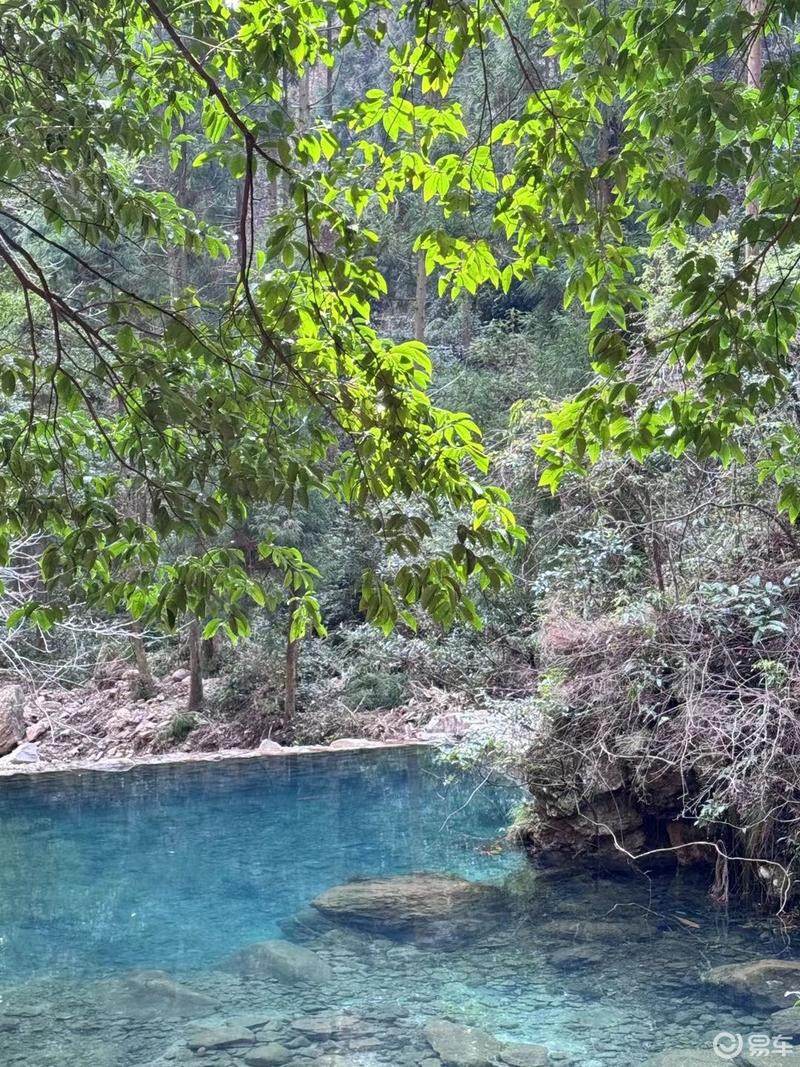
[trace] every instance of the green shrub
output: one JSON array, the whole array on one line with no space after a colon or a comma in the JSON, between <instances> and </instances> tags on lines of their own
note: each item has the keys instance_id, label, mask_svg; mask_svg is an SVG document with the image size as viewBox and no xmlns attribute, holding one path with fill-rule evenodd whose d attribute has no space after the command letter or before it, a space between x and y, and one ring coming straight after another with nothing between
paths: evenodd
<instances>
[{"instance_id":1,"label":"green shrub","mask_svg":"<svg viewBox=\"0 0 800 1067\"><path fill-rule=\"evenodd\" d=\"M389 709L397 707L403 703L408 691L408 675L402 672L396 674L375 670L354 674L345 684L342 696L345 704L351 709L369 711L379 709Z\"/></svg>"},{"instance_id":2,"label":"green shrub","mask_svg":"<svg viewBox=\"0 0 800 1067\"><path fill-rule=\"evenodd\" d=\"M200 720L194 713L184 712L179 712L173 718L168 725L165 732L166 739L172 743L179 744L186 740L190 733L200 725Z\"/></svg>"}]
</instances>

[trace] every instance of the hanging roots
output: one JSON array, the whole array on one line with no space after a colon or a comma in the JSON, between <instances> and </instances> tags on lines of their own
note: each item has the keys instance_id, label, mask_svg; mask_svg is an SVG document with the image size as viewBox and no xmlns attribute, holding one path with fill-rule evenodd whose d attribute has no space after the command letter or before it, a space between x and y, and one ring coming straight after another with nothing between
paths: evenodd
<instances>
[{"instance_id":1,"label":"hanging roots","mask_svg":"<svg viewBox=\"0 0 800 1067\"><path fill-rule=\"evenodd\" d=\"M717 857L715 865L714 878L710 893L711 898L717 903L723 905L727 905L729 898L729 863L727 855L720 849L717 854Z\"/></svg>"}]
</instances>

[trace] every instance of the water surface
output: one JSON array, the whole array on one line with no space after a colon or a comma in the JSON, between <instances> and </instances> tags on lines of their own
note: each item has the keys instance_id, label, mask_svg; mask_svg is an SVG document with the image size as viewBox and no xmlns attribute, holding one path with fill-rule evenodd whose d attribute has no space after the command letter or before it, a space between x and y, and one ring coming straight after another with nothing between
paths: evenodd
<instances>
[{"instance_id":1,"label":"water surface","mask_svg":"<svg viewBox=\"0 0 800 1067\"><path fill-rule=\"evenodd\" d=\"M422 1027L433 1017L477 1026L505 1041L543 1043L559 1063L636 1065L663 1047L707 1047L718 1030L752 1033L766 1021L720 1004L699 985L700 970L720 963L786 951L786 942L710 907L702 880L608 878L535 872L523 856L500 843L519 793L508 783L454 774L426 750L407 749L135 769L125 773L89 773L5 780L0 785L0 1059L4 1067L138 1067L176 1062L238 1067L252 1051L244 1047L197 1054L185 1046L201 1017L216 1025L234 1018L253 1026L256 1045L277 1044L286 1049L291 1067L330 1064L342 1067L437 1067ZM504 887L504 914L475 937L420 943L318 922L308 905L321 891L356 878L386 877L420 871L443 872ZM287 939L313 951L335 977L325 985L231 972L224 961L245 946L271 939ZM176 1015L156 999L141 1004L136 1000L143 970L159 972L214 1004ZM351 1018L339 1031L309 1037L298 1022L335 1009Z\"/></svg>"}]
</instances>

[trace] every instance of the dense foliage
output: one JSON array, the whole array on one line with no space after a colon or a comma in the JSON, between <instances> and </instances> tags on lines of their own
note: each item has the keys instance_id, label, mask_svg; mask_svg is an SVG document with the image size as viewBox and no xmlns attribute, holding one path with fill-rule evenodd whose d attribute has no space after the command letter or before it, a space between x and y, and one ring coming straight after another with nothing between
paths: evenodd
<instances>
[{"instance_id":1,"label":"dense foliage","mask_svg":"<svg viewBox=\"0 0 800 1067\"><path fill-rule=\"evenodd\" d=\"M387 289L371 255L376 237L333 201L328 164L339 143L324 123L316 127L280 108L284 78L305 77L311 64L332 62L323 7L302 3L277 11L266 4L192 3L170 12L158 4L8 4L4 14L4 223L0 240L10 309L5 371L3 523L7 545L33 531L47 535L41 573L48 583L81 587L89 602L173 627L185 612L204 621L208 638L221 622L232 638L248 630L242 601L281 603L274 582L258 582L229 536L261 504L308 507L313 496L332 497L363 518L389 550L409 557L391 587L367 574L362 603L368 617L388 628L417 601L441 622L478 617L465 588L471 576L497 588L508 576L494 556L521 536L503 492L482 482L488 466L476 426L467 415L438 409L427 396L431 365L420 343L384 341L370 324L370 303ZM293 545L278 544L265 530L256 552L292 604L294 636L323 624L313 589L316 573ZM192 211L166 188L170 166L186 193L186 168L229 172L214 188L231 206ZM264 231L256 218L256 183L281 183L281 202ZM431 554L422 549L444 502L455 518L448 548ZM22 609L39 625L58 615L58 601ZM356 32L349 6L341 14L345 38ZM175 534L191 539L188 547L170 548Z\"/></svg>"}]
</instances>

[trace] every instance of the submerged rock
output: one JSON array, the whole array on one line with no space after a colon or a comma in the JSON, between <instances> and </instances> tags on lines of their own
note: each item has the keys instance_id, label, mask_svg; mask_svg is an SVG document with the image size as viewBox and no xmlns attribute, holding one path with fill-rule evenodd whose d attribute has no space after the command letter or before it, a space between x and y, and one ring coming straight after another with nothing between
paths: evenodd
<instances>
[{"instance_id":1,"label":"submerged rock","mask_svg":"<svg viewBox=\"0 0 800 1067\"><path fill-rule=\"evenodd\" d=\"M144 970L131 973L119 979L113 979L101 984L101 999L109 1002L110 1009L119 1014L135 1017L150 1016L161 1018L192 1018L207 1014L218 1006L214 999L174 980L165 972L157 970Z\"/></svg>"},{"instance_id":2,"label":"submerged rock","mask_svg":"<svg viewBox=\"0 0 800 1067\"><path fill-rule=\"evenodd\" d=\"M329 919L373 933L422 941L440 942L482 932L500 918L500 907L506 897L497 887L440 874L417 873L392 878L361 880L334 887L324 892L312 902L314 907Z\"/></svg>"},{"instance_id":3,"label":"submerged rock","mask_svg":"<svg viewBox=\"0 0 800 1067\"><path fill-rule=\"evenodd\" d=\"M187 1042L188 1048L194 1051L202 1049L214 1050L253 1045L256 1039L254 1033L245 1027L235 1025L200 1030L191 1035Z\"/></svg>"},{"instance_id":4,"label":"submerged rock","mask_svg":"<svg viewBox=\"0 0 800 1067\"><path fill-rule=\"evenodd\" d=\"M298 1018L291 1023L291 1028L309 1038L314 1039L326 1040L352 1030L359 1021L358 1017L342 1013L323 1013Z\"/></svg>"},{"instance_id":5,"label":"submerged rock","mask_svg":"<svg viewBox=\"0 0 800 1067\"><path fill-rule=\"evenodd\" d=\"M293 1053L283 1045L276 1042L272 1042L266 1045L256 1047L245 1053L244 1062L250 1067L279 1067L292 1059Z\"/></svg>"},{"instance_id":6,"label":"submerged rock","mask_svg":"<svg viewBox=\"0 0 800 1067\"><path fill-rule=\"evenodd\" d=\"M552 920L539 925L536 929L539 936L562 940L566 942L591 943L628 942L632 940L644 940L651 936L655 931L637 918L630 921L613 922L598 920L564 919Z\"/></svg>"},{"instance_id":7,"label":"submerged rock","mask_svg":"<svg viewBox=\"0 0 800 1067\"><path fill-rule=\"evenodd\" d=\"M603 961L606 953L604 948L600 944L586 944L572 945L558 949L547 957L548 962L553 966L567 970L595 966Z\"/></svg>"},{"instance_id":8,"label":"submerged rock","mask_svg":"<svg viewBox=\"0 0 800 1067\"><path fill-rule=\"evenodd\" d=\"M771 1062L779 1064L783 1067L800 1067L800 1050L796 1049L773 1049L767 1058L761 1053L744 1054L740 1062L749 1067L763 1067Z\"/></svg>"},{"instance_id":9,"label":"submerged rock","mask_svg":"<svg viewBox=\"0 0 800 1067\"><path fill-rule=\"evenodd\" d=\"M284 940L271 940L247 946L228 959L223 965L223 969L239 974L253 976L272 976L289 983L328 984L333 980L333 974L329 965L311 950Z\"/></svg>"},{"instance_id":10,"label":"submerged rock","mask_svg":"<svg viewBox=\"0 0 800 1067\"><path fill-rule=\"evenodd\" d=\"M552 1062L548 1050L545 1046L520 1043L506 1045L499 1057L502 1063L514 1067L550 1067Z\"/></svg>"},{"instance_id":11,"label":"submerged rock","mask_svg":"<svg viewBox=\"0 0 800 1067\"><path fill-rule=\"evenodd\" d=\"M787 1003L786 993L790 990L800 989L800 961L772 959L761 959L749 962L724 965L705 972L702 976L703 981L733 999L763 1010L774 1010L786 1007Z\"/></svg>"},{"instance_id":12,"label":"submerged rock","mask_svg":"<svg viewBox=\"0 0 800 1067\"><path fill-rule=\"evenodd\" d=\"M774 1013L770 1016L769 1023L770 1030L773 1035L780 1035L789 1038L796 1038L800 1037L800 1007L789 1007Z\"/></svg>"},{"instance_id":13,"label":"submerged rock","mask_svg":"<svg viewBox=\"0 0 800 1067\"><path fill-rule=\"evenodd\" d=\"M310 905L302 908L291 917L279 922L280 929L291 938L313 938L333 928L332 922Z\"/></svg>"},{"instance_id":14,"label":"submerged rock","mask_svg":"<svg viewBox=\"0 0 800 1067\"><path fill-rule=\"evenodd\" d=\"M664 1051L642 1062L641 1067L719 1067L725 1061L710 1049L706 1050L698 1049L677 1048Z\"/></svg>"},{"instance_id":15,"label":"submerged rock","mask_svg":"<svg viewBox=\"0 0 800 1067\"><path fill-rule=\"evenodd\" d=\"M433 1050L440 1058L445 1067L490 1067L497 1059L503 1047L502 1043L492 1035L482 1030L441 1019L433 1019L424 1027L424 1035Z\"/></svg>"}]
</instances>

